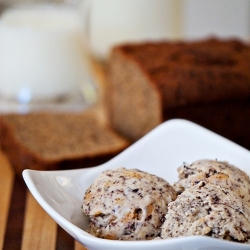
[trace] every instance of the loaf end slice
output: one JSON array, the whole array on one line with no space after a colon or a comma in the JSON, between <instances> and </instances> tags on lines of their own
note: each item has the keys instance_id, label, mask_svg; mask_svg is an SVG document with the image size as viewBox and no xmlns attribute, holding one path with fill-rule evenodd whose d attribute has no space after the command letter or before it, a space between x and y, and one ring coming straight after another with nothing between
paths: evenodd
<instances>
[{"instance_id":1,"label":"loaf end slice","mask_svg":"<svg viewBox=\"0 0 250 250\"><path fill-rule=\"evenodd\" d=\"M115 47L112 52L109 61L108 78L106 93L107 112L110 124L117 131L133 141L135 141L150 131L154 127L162 122L162 104L161 97L155 85L151 83L151 80L141 67L141 65L126 51L126 47Z\"/></svg>"}]
</instances>

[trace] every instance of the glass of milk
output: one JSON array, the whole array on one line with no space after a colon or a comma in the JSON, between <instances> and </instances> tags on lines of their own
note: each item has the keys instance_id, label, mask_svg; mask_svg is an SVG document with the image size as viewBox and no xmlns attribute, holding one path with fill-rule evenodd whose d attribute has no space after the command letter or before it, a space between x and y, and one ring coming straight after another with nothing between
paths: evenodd
<instances>
[{"instance_id":1,"label":"glass of milk","mask_svg":"<svg viewBox=\"0 0 250 250\"><path fill-rule=\"evenodd\" d=\"M92 104L96 101L96 92L95 87L88 72L85 53L84 38L83 12L79 10L84 0L17 0L5 0L6 5L1 4L0 11L0 112L17 111L25 112L34 109L75 109L82 109Z\"/></svg>"},{"instance_id":2,"label":"glass of milk","mask_svg":"<svg viewBox=\"0 0 250 250\"><path fill-rule=\"evenodd\" d=\"M180 18L181 0L92 0L89 30L89 46L91 53L95 59L105 62L110 53L110 49L115 45L121 43L130 42L153 41L157 41L165 39L176 39L180 38L181 31L180 22Z\"/></svg>"}]
</instances>

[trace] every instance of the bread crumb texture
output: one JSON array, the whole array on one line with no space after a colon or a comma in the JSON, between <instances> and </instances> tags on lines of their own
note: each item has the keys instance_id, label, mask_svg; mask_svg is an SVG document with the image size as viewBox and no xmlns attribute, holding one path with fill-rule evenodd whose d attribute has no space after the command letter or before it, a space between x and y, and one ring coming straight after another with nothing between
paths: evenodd
<instances>
[{"instance_id":1,"label":"bread crumb texture","mask_svg":"<svg viewBox=\"0 0 250 250\"><path fill-rule=\"evenodd\" d=\"M7 154L15 167L19 169L27 168L42 169L47 168L45 164L51 164L50 168L54 168L52 164L57 164L64 161L72 162L90 157L95 158L105 155L111 155L120 152L128 146L129 142L124 138L99 121L95 114L89 113L84 114L40 113L30 113L25 115L13 114L6 114L1 116L0 123L0 129L1 147Z\"/></svg>"}]
</instances>

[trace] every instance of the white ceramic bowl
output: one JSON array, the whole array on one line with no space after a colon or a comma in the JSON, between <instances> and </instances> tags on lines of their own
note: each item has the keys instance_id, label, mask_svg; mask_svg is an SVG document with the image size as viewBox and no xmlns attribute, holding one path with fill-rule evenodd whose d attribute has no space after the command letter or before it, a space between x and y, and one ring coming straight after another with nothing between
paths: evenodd
<instances>
[{"instance_id":1,"label":"white ceramic bowl","mask_svg":"<svg viewBox=\"0 0 250 250\"><path fill-rule=\"evenodd\" d=\"M178 250L237 250L250 249L250 244L244 244L215 239L211 237L195 236L175 238L162 240L140 241L123 241L99 239L89 234L85 231L88 226L88 220L83 214L81 208L82 199L85 191L93 181L102 171L123 166L127 168L137 168L162 177L166 179L171 184L177 180L177 169L184 161L190 163L199 159L217 159L223 161L227 161L250 174L250 152L230 141L216 134L189 121L178 119L174 119L166 122L160 125L134 144L114 158L106 163L96 167L62 171L44 171L24 170L23 177L29 189L37 201L52 218L73 237L89 249L94 250L100 249L105 250L150 250L154 249L161 250L167 250L171 249Z\"/></svg>"}]
</instances>

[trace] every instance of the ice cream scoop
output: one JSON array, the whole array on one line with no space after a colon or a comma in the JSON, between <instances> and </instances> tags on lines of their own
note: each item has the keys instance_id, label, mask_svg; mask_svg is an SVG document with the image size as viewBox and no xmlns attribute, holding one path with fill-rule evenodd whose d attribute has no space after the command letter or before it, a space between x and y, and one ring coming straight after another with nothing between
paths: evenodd
<instances>
[{"instance_id":1,"label":"ice cream scoop","mask_svg":"<svg viewBox=\"0 0 250 250\"><path fill-rule=\"evenodd\" d=\"M205 181L202 181L197 184L187 189L178 196L177 199L169 204L168 212L165 218L166 219L162 227L161 237L165 239L166 238L185 236L198 235L211 236L217 238L243 242L248 242L250 238L250 221L249 223L247 212L241 198L235 195L231 190Z\"/></svg>"},{"instance_id":2,"label":"ice cream scoop","mask_svg":"<svg viewBox=\"0 0 250 250\"><path fill-rule=\"evenodd\" d=\"M123 240L140 240L151 239L159 235L161 230L161 226L168 208L168 204L176 198L176 193L170 184L162 178L146 172L135 169L118 168L113 170L107 170L102 173L87 190L84 196L82 208L84 212L90 219L89 233L101 238Z\"/></svg>"}]
</instances>

